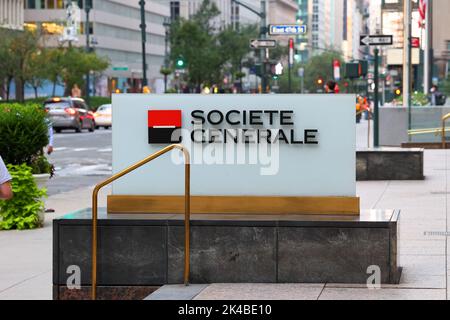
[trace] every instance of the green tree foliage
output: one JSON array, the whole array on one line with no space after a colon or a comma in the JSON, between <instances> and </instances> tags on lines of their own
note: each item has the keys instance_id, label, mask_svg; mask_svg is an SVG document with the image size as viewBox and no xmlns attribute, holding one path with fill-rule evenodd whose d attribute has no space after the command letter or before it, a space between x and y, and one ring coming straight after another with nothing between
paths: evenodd
<instances>
[{"instance_id":1,"label":"green tree foliage","mask_svg":"<svg viewBox=\"0 0 450 320\"><path fill-rule=\"evenodd\" d=\"M69 95L74 84L78 84L79 87L84 87L85 82L83 78L88 72L100 72L106 69L109 65L109 61L105 58L100 57L93 53L86 53L83 49L79 48L70 47L65 49L58 49L63 51L59 55L55 55L58 59L58 65L60 68L60 75L65 85L65 95Z\"/></svg>"},{"instance_id":2,"label":"green tree foliage","mask_svg":"<svg viewBox=\"0 0 450 320\"><path fill-rule=\"evenodd\" d=\"M14 196L11 200L5 201L0 201L0 214L1 218L0 225L0 229L8 230L15 229L23 230L36 228L41 226L42 222L40 219L39 215L44 209L44 203L41 199L47 195L46 189L39 189L36 184L33 177L31 168L25 164L20 165L8 165L8 169L12 177L12 189Z\"/></svg>"},{"instance_id":3,"label":"green tree foliage","mask_svg":"<svg viewBox=\"0 0 450 320\"><path fill-rule=\"evenodd\" d=\"M328 51L318 55L314 56L309 59L308 63L304 65L296 64L292 67L291 75L292 87L292 92L297 93L301 91L300 79L298 76L298 70L301 66L305 69L304 78L304 90L315 94L319 90L324 90L323 86L328 80L334 80L333 69L333 61L336 59L340 61L341 65L341 75L343 72L344 62L342 56L339 52ZM289 92L288 85L288 67L286 63L284 65L283 75L278 80L280 92L285 93ZM287 60L286 51L281 50L280 59ZM320 78L325 82L320 87L317 83L318 78ZM343 84L339 83L342 91Z\"/></svg>"},{"instance_id":4,"label":"green tree foliage","mask_svg":"<svg viewBox=\"0 0 450 320\"><path fill-rule=\"evenodd\" d=\"M2 157L7 164L17 165L24 164L31 164L34 157L41 152L44 147L48 144L48 127L46 121L46 112L38 105L6 104L0 104L0 153Z\"/></svg>"},{"instance_id":5,"label":"green tree foliage","mask_svg":"<svg viewBox=\"0 0 450 320\"><path fill-rule=\"evenodd\" d=\"M0 83L6 83L8 89L12 79L16 80L16 100L20 101L24 101L24 87L27 82L34 88L36 97L38 88L42 86L46 79L50 81L54 84L54 92L57 83L62 80L66 87L66 94L70 92L72 87L76 82L81 88L84 84L84 75L89 72L99 73L106 69L109 65L109 61L105 58L97 56L94 52L88 53L83 49L70 47L49 48L45 47L44 38L39 32L26 30L20 32L0 29ZM9 100L9 94L7 91L7 97Z\"/></svg>"},{"instance_id":6,"label":"green tree foliage","mask_svg":"<svg viewBox=\"0 0 450 320\"><path fill-rule=\"evenodd\" d=\"M25 84L31 77L29 65L33 55L38 49L38 44L39 38L38 34L30 31L16 32L2 30L0 37L5 37L7 48L1 53L3 66L5 69L6 77L14 78L16 82L16 99L20 101L24 101L24 88ZM6 46L3 43L1 47Z\"/></svg>"},{"instance_id":7,"label":"green tree foliage","mask_svg":"<svg viewBox=\"0 0 450 320\"><path fill-rule=\"evenodd\" d=\"M239 30L234 30L232 26L230 26L218 34L218 39L223 60L226 63L225 70L233 75L233 79L242 77L241 71L242 61L249 53L249 43L251 39L257 37L258 33L256 25L249 25L241 27Z\"/></svg>"},{"instance_id":8,"label":"green tree foliage","mask_svg":"<svg viewBox=\"0 0 450 320\"><path fill-rule=\"evenodd\" d=\"M319 55L314 56L309 60L305 67L305 89L311 92L316 92L319 87L317 84L317 79L322 78L325 83L330 80L334 80L333 71L333 62L335 59L339 60L341 65L341 70L344 65L344 62L342 56L339 52L325 52Z\"/></svg>"},{"instance_id":9,"label":"green tree foliage","mask_svg":"<svg viewBox=\"0 0 450 320\"><path fill-rule=\"evenodd\" d=\"M229 27L223 30L215 30L213 20L218 16L220 12L215 4L210 0L204 0L196 14L188 20L180 19L172 23L170 32L171 40L171 60L173 64L180 56L185 60L187 69L186 80L189 86L199 89L203 85L221 84L225 72L232 74L235 79L243 76L240 74L241 64L244 57L250 53L249 44L249 40L257 35L257 30L255 26L245 26L237 31Z\"/></svg>"}]
</instances>

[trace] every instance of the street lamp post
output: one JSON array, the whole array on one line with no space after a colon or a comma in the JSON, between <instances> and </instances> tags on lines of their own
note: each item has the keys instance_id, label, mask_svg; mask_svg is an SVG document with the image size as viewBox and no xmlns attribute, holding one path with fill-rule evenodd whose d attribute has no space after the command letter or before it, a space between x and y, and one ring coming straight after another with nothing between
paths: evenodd
<instances>
[{"instance_id":1,"label":"street lamp post","mask_svg":"<svg viewBox=\"0 0 450 320\"><path fill-rule=\"evenodd\" d=\"M90 18L89 20L90 13L92 6L92 4L90 0L86 0L85 3L86 20L84 29L86 37L86 52L89 53L90 51ZM88 71L86 75L86 91L85 95L86 99L86 102L89 106L90 98L90 71Z\"/></svg>"},{"instance_id":2,"label":"street lamp post","mask_svg":"<svg viewBox=\"0 0 450 320\"><path fill-rule=\"evenodd\" d=\"M246 4L238 0L230 0L237 4L242 6L250 11L260 17L261 21L260 26L260 39L266 39L267 29L267 23L266 16L267 18L266 9L266 0L261 0L261 7L259 12L253 8ZM268 49L264 49L260 49L261 71L261 78L262 92L266 92L267 85L266 70L266 59L268 59Z\"/></svg>"},{"instance_id":3,"label":"street lamp post","mask_svg":"<svg viewBox=\"0 0 450 320\"><path fill-rule=\"evenodd\" d=\"M164 76L164 92L167 92L167 85L168 79L167 70L169 67L169 62L168 49L169 39L170 35L169 28L171 24L170 22L170 18L166 18L163 24L165 28L165 53L164 66L166 70L165 69Z\"/></svg>"},{"instance_id":4,"label":"street lamp post","mask_svg":"<svg viewBox=\"0 0 450 320\"><path fill-rule=\"evenodd\" d=\"M148 85L147 74L146 52L146 31L145 10L145 2L144 0L140 0L139 5L140 3L141 18L141 22L140 26L141 30L142 48L142 60L143 76L142 85L143 87Z\"/></svg>"}]
</instances>

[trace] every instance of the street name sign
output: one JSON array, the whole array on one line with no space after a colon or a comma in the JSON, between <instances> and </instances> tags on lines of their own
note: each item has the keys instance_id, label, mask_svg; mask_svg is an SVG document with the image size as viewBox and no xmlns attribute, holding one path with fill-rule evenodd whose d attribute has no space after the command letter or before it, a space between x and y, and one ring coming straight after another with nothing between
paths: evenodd
<instances>
[{"instance_id":1,"label":"street name sign","mask_svg":"<svg viewBox=\"0 0 450 320\"><path fill-rule=\"evenodd\" d=\"M296 25L289 24L285 25L269 25L269 35L279 35L277 36L294 35L305 34L306 32L306 25Z\"/></svg>"},{"instance_id":2,"label":"street name sign","mask_svg":"<svg viewBox=\"0 0 450 320\"><path fill-rule=\"evenodd\" d=\"M393 36L391 35L361 35L360 38L360 45L363 46L374 46L389 45L393 45Z\"/></svg>"},{"instance_id":3,"label":"street name sign","mask_svg":"<svg viewBox=\"0 0 450 320\"><path fill-rule=\"evenodd\" d=\"M276 40L264 39L254 39L250 40L250 48L254 49L265 48L274 48L277 46L277 42Z\"/></svg>"}]
</instances>

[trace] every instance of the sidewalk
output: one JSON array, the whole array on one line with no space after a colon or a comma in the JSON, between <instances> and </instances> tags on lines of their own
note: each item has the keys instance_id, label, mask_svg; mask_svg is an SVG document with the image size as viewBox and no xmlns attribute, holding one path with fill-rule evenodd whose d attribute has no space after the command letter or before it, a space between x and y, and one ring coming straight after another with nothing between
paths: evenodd
<instances>
[{"instance_id":1,"label":"sidewalk","mask_svg":"<svg viewBox=\"0 0 450 320\"><path fill-rule=\"evenodd\" d=\"M308 284L212 284L201 292L195 299L224 299L229 300L252 299L433 299L449 299L449 243L445 234L425 235L426 232L443 233L448 232L450 165L450 153L446 150L427 150L424 159L426 181L401 181L357 182L357 193L361 198L361 209L401 209L399 238L399 265L404 268L400 285L383 286L381 290L369 290L361 285ZM0 232L0 299L52 299L52 229L51 220L64 214L90 205L91 197L91 188L83 188L68 193L60 194L50 197L47 202L47 207L56 209L56 214L48 214L44 228L37 230ZM107 190L101 194L99 205L105 207Z\"/></svg>"},{"instance_id":2,"label":"sidewalk","mask_svg":"<svg viewBox=\"0 0 450 320\"><path fill-rule=\"evenodd\" d=\"M52 220L65 214L76 210L82 208L91 206L91 200L92 188L82 188L67 193L63 193L49 197L46 202L46 207L55 209L56 213L47 213L45 221L44 228L26 231L0 231L0 300L11 299L27 300L30 299L52 299ZM106 206L106 195L110 189L106 189L99 195L99 206Z\"/></svg>"}]
</instances>

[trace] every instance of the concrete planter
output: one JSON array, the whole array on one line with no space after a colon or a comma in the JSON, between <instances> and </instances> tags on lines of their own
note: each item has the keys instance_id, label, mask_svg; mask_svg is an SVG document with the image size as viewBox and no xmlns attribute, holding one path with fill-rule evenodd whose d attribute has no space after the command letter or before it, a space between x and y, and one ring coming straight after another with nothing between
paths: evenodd
<instances>
[{"instance_id":1,"label":"concrete planter","mask_svg":"<svg viewBox=\"0 0 450 320\"><path fill-rule=\"evenodd\" d=\"M34 174L33 176L37 184L39 189L46 188L47 188L47 183L50 178L50 174Z\"/></svg>"},{"instance_id":2,"label":"concrete planter","mask_svg":"<svg viewBox=\"0 0 450 320\"><path fill-rule=\"evenodd\" d=\"M50 179L50 174L35 174L33 176L37 185L39 189L46 188L47 188L47 184L49 179ZM45 210L43 210L38 214L39 216L39 220L42 226L44 224L45 216ZM45 200L43 199L42 199L43 201Z\"/></svg>"}]
</instances>

